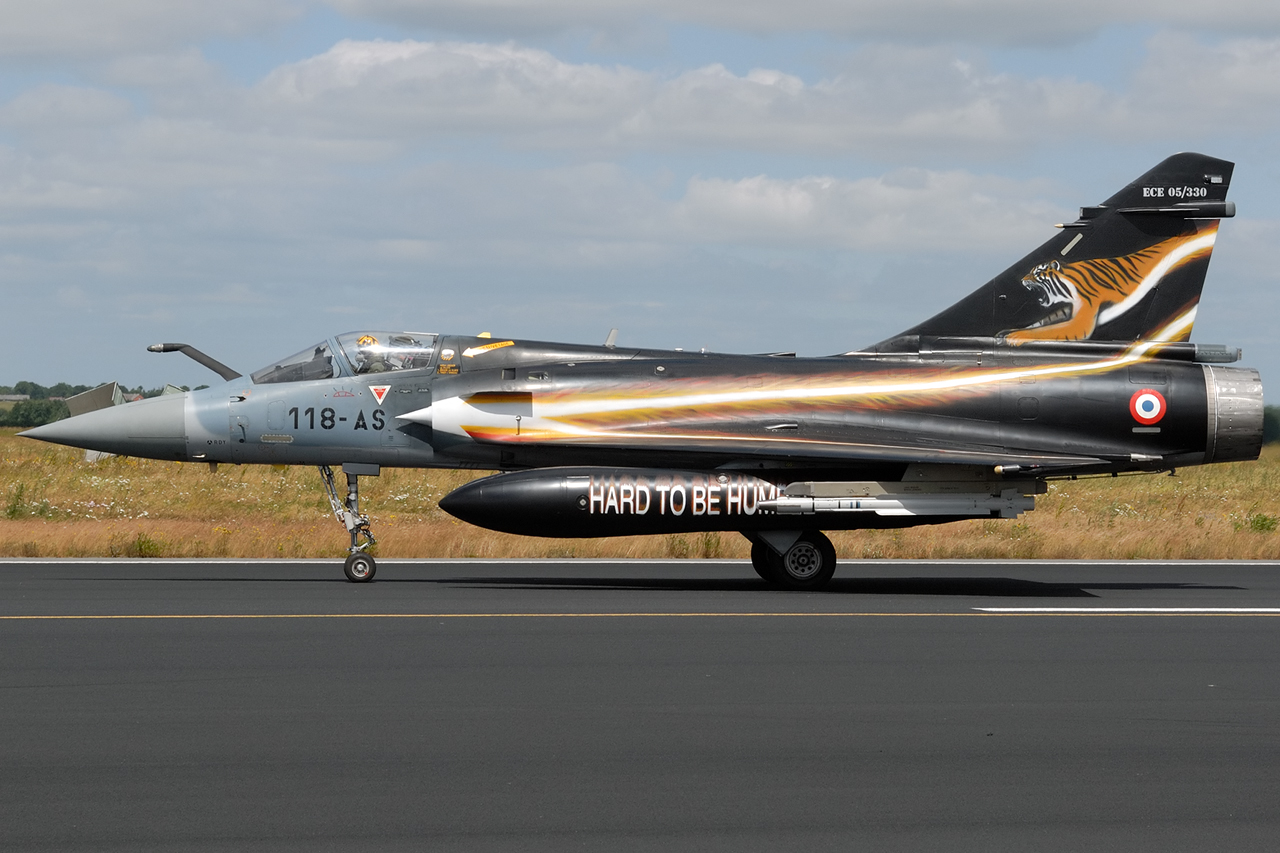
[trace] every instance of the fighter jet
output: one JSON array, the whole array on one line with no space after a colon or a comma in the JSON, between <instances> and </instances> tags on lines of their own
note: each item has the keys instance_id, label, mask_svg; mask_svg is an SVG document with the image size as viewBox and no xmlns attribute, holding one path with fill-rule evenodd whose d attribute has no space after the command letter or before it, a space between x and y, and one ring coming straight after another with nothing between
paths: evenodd
<instances>
[{"instance_id":1,"label":"fighter jet","mask_svg":"<svg viewBox=\"0 0 1280 853\"><path fill-rule=\"evenodd\" d=\"M185 344L152 345L151 351L185 351L225 380L210 388L103 408L21 433L27 437L108 453L186 462L317 465L333 509L351 537L344 572L355 583L374 578L373 533L359 503L359 478L393 466L497 470L443 497L440 508L481 527L530 536L589 537L737 530L751 542L752 567L769 583L794 590L822 588L836 570L836 552L823 530L903 527L973 518L1014 518L1029 510L1053 478L1157 471L1258 457L1262 437L1263 391L1256 370L1222 366L1240 359L1239 349L1188 342L1220 220L1236 212L1227 198L1233 163L1187 152L1168 158L1100 204L1085 208L1043 245L946 310L872 347L825 357L798 358L792 353L729 354L620 347L613 334L600 346L367 329L331 337L245 376ZM334 480L339 465L346 476L345 495Z\"/></svg>"}]
</instances>

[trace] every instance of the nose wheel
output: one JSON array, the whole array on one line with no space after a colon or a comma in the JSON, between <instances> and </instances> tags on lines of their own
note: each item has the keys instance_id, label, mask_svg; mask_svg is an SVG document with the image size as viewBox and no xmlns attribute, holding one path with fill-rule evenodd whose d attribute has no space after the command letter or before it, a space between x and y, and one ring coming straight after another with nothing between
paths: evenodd
<instances>
[{"instance_id":1,"label":"nose wheel","mask_svg":"<svg viewBox=\"0 0 1280 853\"><path fill-rule=\"evenodd\" d=\"M376 562L370 555L363 553L357 553L349 555L344 564L344 572L349 580L353 582L366 582L372 580L376 571Z\"/></svg>"},{"instance_id":2,"label":"nose wheel","mask_svg":"<svg viewBox=\"0 0 1280 853\"><path fill-rule=\"evenodd\" d=\"M367 551L376 541L371 531L368 516L361 514L359 506L359 476L379 476L380 468L376 465L345 463L342 468L347 480L347 492L345 500L341 498L337 489L333 470L328 466L318 466L334 514L338 521L344 525L350 536L349 554L344 564L344 573L351 582L360 583L371 581L376 573L376 561Z\"/></svg>"}]
</instances>

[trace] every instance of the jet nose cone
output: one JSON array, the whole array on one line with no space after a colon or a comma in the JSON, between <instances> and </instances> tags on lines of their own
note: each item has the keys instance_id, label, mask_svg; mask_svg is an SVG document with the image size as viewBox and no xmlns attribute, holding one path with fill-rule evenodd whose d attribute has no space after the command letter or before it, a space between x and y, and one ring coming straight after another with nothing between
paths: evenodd
<instances>
[{"instance_id":1,"label":"jet nose cone","mask_svg":"<svg viewBox=\"0 0 1280 853\"><path fill-rule=\"evenodd\" d=\"M185 411L188 394L184 393L158 397L101 409L24 431L19 436L91 450L121 455L170 460L187 460Z\"/></svg>"}]
</instances>

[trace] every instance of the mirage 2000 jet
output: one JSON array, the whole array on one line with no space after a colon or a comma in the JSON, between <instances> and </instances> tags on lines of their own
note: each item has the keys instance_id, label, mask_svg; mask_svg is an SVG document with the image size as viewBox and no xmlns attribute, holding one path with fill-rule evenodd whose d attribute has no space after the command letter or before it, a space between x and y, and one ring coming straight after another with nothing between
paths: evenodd
<instances>
[{"instance_id":1,"label":"mirage 2000 jet","mask_svg":"<svg viewBox=\"0 0 1280 853\"><path fill-rule=\"evenodd\" d=\"M359 506L358 479L388 466L498 470L451 492L439 504L454 516L482 527L530 536L589 537L736 530L752 542L752 565L763 579L781 587L812 589L826 584L836 568L836 552L822 530L902 527L972 518L1013 518L1031 509L1049 479L1090 474L1159 471L1259 456L1264 398L1256 370L1221 366L1239 359L1238 349L1188 342L1220 219L1235 214L1226 198L1234 164L1194 153L1171 156L1099 205L1090 206L1035 251L940 314L865 349L811 359L784 353L740 355L629 348L555 343L369 329L331 337L245 377L186 344L160 344L153 351L183 350L226 380L206 389L102 408L22 433L28 437L104 452L172 461L318 465L335 512L351 536L345 574L357 583L374 578L373 535ZM346 473L346 495L335 484L334 465Z\"/></svg>"}]
</instances>

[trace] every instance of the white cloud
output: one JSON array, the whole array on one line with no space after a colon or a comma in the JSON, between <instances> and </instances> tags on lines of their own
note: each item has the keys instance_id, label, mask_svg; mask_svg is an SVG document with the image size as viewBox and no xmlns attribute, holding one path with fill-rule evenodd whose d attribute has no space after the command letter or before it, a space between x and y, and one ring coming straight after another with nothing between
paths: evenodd
<instances>
[{"instance_id":1,"label":"white cloud","mask_svg":"<svg viewBox=\"0 0 1280 853\"><path fill-rule=\"evenodd\" d=\"M1095 85L1070 80L1030 80L984 71L941 49L870 48L855 52L839 75L812 85L776 69L759 68L739 76L717 64L669 76L625 67L563 62L546 51L513 45L430 42L346 41L318 56L278 68L257 85L241 105L246 121L269 124L280 132L304 132L334 137L408 141L452 134L497 134L505 145L601 152L634 149L667 151L685 148L849 152L899 159L927 149L960 148L989 155L1040 138L1046 125L1068 126L1114 113L1120 99Z\"/></svg>"},{"instance_id":2,"label":"white cloud","mask_svg":"<svg viewBox=\"0 0 1280 853\"><path fill-rule=\"evenodd\" d=\"M6 104L0 106L0 126L25 131L65 133L69 130L84 128L100 129L124 122L133 116L133 107L126 99L101 89L51 84L44 84L23 92Z\"/></svg>"},{"instance_id":3,"label":"white cloud","mask_svg":"<svg viewBox=\"0 0 1280 853\"><path fill-rule=\"evenodd\" d=\"M544 127L567 131L586 125L599 129L614 120L653 86L652 77L631 69L564 63L548 52L511 45L343 40L322 55L276 69L255 87L249 107L283 122L325 127L332 132L363 136L460 132L536 132Z\"/></svg>"},{"instance_id":4,"label":"white cloud","mask_svg":"<svg viewBox=\"0 0 1280 853\"><path fill-rule=\"evenodd\" d=\"M183 50L143 54L125 54L106 63L100 77L105 84L148 92L153 97L175 97L175 105L194 96L207 96L211 90L228 86L223 71L213 64L197 48L188 48Z\"/></svg>"},{"instance_id":5,"label":"white cloud","mask_svg":"<svg viewBox=\"0 0 1280 853\"><path fill-rule=\"evenodd\" d=\"M1011 251L1039 242L1065 211L1046 199L1055 188L1047 182L1022 182L956 171L904 170L854 181L829 177L716 179L695 177L673 198L663 176L644 176L608 163L530 169L451 163L396 168L381 176L344 176L341 148L297 147L269 135L214 132L197 124L147 118L109 137L112 144L87 149L72 165L61 152L0 158L0 250L26 272L9 281L88 280L117 294L159 294L186 284L235 297L213 299L222 304L242 301L243 292L228 284L255 281L270 291L276 282L306 281L318 293L341 293L350 279L387 280L422 268L495 271L504 278L514 271L656 269L689 251L711 246L748 251L894 252L913 249L978 254Z\"/></svg>"},{"instance_id":6,"label":"white cloud","mask_svg":"<svg viewBox=\"0 0 1280 853\"><path fill-rule=\"evenodd\" d=\"M677 209L677 220L690 240L793 247L802 246L897 253L927 247L930 252L989 252L1031 247L1052 235L1051 225L1073 212L1043 198L1051 187L1044 181L1022 182L958 171L942 172L914 169L850 181L820 176L785 181L761 176L739 180L693 179Z\"/></svg>"},{"instance_id":7,"label":"white cloud","mask_svg":"<svg viewBox=\"0 0 1280 853\"><path fill-rule=\"evenodd\" d=\"M1211 127L1227 108L1256 125L1278 121L1280 42L1240 40L1208 46L1174 37L1161 37L1133 93L1106 91L1097 85L994 73L937 48L860 50L833 78L811 84L777 69L760 68L739 76L718 65L667 75L624 67L566 62L545 51L510 44L344 41L310 59L281 66L248 88L220 79L197 53L121 65L110 72L158 91L148 113L113 92L83 86L39 85L0 106L0 129L13 140L0 154L0 217L11 247L20 235L106 228L120 218L138 228L186 224L205 241L238 238L300 240L339 234L389 263L434 262L452 255L447 247L486 232L514 258L534 235L568 240L545 250L567 265L634 252L653 257L655 247L699 243L889 252L924 244L951 252L1006 248L1003 235L1026 237L1066 215L1051 185L999 179L998 156L1117 135L1161 140L1188 115ZM608 161L633 150L669 156L731 150L868 156L900 164L968 151L970 170L897 169L874 177L811 176L783 179L758 168L732 175L643 175ZM458 158L448 145L472 137L500 149L534 149L542 156L518 169L493 152ZM687 183L683 197L672 199L671 180ZM1178 70L1175 56L1189 56L1190 72ZM185 98L163 86L177 78ZM350 169L374 169L366 179L354 178Z\"/></svg>"},{"instance_id":8,"label":"white cloud","mask_svg":"<svg viewBox=\"0 0 1280 853\"><path fill-rule=\"evenodd\" d=\"M880 157L909 158L925 149L995 153L992 147L1005 148L1023 143L1047 122L1063 119L1075 120L1097 110L1115 97L1095 86L1070 80L1029 80L989 72L956 60L949 50L870 47L853 53L839 75L808 85L774 71L756 70L740 77L717 65L685 73L661 84L650 102L640 105L616 136L654 144L709 145L719 147L794 151L856 152Z\"/></svg>"},{"instance_id":9,"label":"white cloud","mask_svg":"<svg viewBox=\"0 0 1280 853\"><path fill-rule=\"evenodd\" d=\"M1226 4L1212 4L1197 0L1078 0L1072 3L1030 3L1025 0L793 0L784 4L769 0L481 0L325 0L331 6L351 16L381 19L404 25L501 36L596 29L623 33L653 19L761 34L810 31L845 36L921 41L1040 45L1067 42L1091 36L1109 26L1133 24L1186 27L1201 32L1280 32L1280 9L1271 0L1239 0Z\"/></svg>"},{"instance_id":10,"label":"white cloud","mask_svg":"<svg viewBox=\"0 0 1280 853\"><path fill-rule=\"evenodd\" d=\"M8 0L0 5L0 58L28 60L89 59L109 58L136 51L164 51L213 37L235 37L277 26L299 16L302 5L296 0L163 0L43 0Z\"/></svg>"},{"instance_id":11,"label":"white cloud","mask_svg":"<svg viewBox=\"0 0 1280 853\"><path fill-rule=\"evenodd\" d=\"M796 0L782 5L774 0L516 0L221 0L215 4L201 0L5 0L0 6L0 60L39 62L117 60L132 55L176 53L212 39L231 39L273 32L326 6L351 19L383 22L413 30L449 31L488 38L521 38L530 34L595 33L606 41L625 43L642 30L661 41L664 27L683 24L764 35L805 32L857 39L885 39L914 44L1046 45L1068 43L1096 35L1110 27L1131 25L1181 29L1190 32L1263 37L1280 35L1280 8L1270 0L1235 0L1227 4L1211 4L1198 0L1079 0L1075 3L1039 4L1016 0Z\"/></svg>"},{"instance_id":12,"label":"white cloud","mask_svg":"<svg viewBox=\"0 0 1280 853\"><path fill-rule=\"evenodd\" d=\"M547 51L506 43L343 41L307 60L281 65L248 89L231 84L197 52L122 60L109 66L108 81L144 91L153 112L150 134L192 131L197 148L226 133L271 148L332 149L329 155L376 163L413 147L466 138L489 138L505 149L567 152L591 160L626 152L747 151L870 157L888 162L914 163L939 152L993 162L1012 153L1084 139L1192 139L1216 133L1225 123L1257 130L1280 122L1280 40L1239 39L1207 45L1180 35L1154 37L1129 92L1069 78L1032 78L989 70L979 59L958 60L950 49L871 46L852 51L836 74L810 84L779 69L757 68L739 76L717 64L667 75L623 66L565 62ZM29 91L0 108L0 125L33 136L80 124L96 133L133 114L128 100L93 88L46 85Z\"/></svg>"},{"instance_id":13,"label":"white cloud","mask_svg":"<svg viewBox=\"0 0 1280 853\"><path fill-rule=\"evenodd\" d=\"M1275 126L1280 116L1280 39L1238 39L1208 44L1184 35L1163 32L1150 40L1146 59L1139 72L1129 99L1136 121L1172 132L1201 132L1226 125L1233 129L1255 129Z\"/></svg>"},{"instance_id":14,"label":"white cloud","mask_svg":"<svg viewBox=\"0 0 1280 853\"><path fill-rule=\"evenodd\" d=\"M1130 91L1114 91L1066 76L1031 78L994 71L943 48L864 47L849 54L838 74L811 84L778 69L758 68L740 76L717 64L673 74L560 60L547 51L505 43L342 41L323 54L276 69L238 101L239 120L282 133L405 144L462 135L491 135L505 146L609 154L627 150L670 151L702 149L853 154L907 163L937 151L993 160L1032 147L1103 137L1145 139L1214 132L1224 120L1251 127L1274 127L1280 119L1280 40L1239 39L1206 45L1181 35L1154 37Z\"/></svg>"},{"instance_id":15,"label":"white cloud","mask_svg":"<svg viewBox=\"0 0 1280 853\"><path fill-rule=\"evenodd\" d=\"M806 81L775 62L739 75L721 65L669 70L566 61L553 53L512 43L344 41L306 60L280 65L252 85L239 85L195 49L120 58L98 65L92 83L35 85L0 105L0 279L11 312L50 325L78 312L121 340L192 337L245 348L243 368L275 356L283 333L294 348L332 327L332 312L345 312L342 325L429 325L576 338L581 316L605 330L624 312L629 327L674 335L675 343L733 347L744 329L772 330L792 320L821 352L882 339L954 299L1051 235L1049 226L1118 187L1096 184L1064 190L1064 182L1122 167L1130 179L1165 153L1240 126L1265 141L1278 124L1276 41L1250 38L1209 43L1164 34L1151 41L1131 83L1109 87L1063 76L1036 78L991 69L980 57L938 47L863 46L821 80ZM1269 244L1260 238L1241 250L1262 270ZM898 295L896 307L881 305L886 286ZM1054 181L1014 180L1015 174L1043 174ZM67 371L46 379L99 379Z\"/></svg>"},{"instance_id":16,"label":"white cloud","mask_svg":"<svg viewBox=\"0 0 1280 853\"><path fill-rule=\"evenodd\" d=\"M111 72L156 85L186 69L188 98L161 92L149 114L112 92L85 87L41 85L0 106L0 128L16 140L0 156L0 249L11 255L72 238L82 250L66 253L62 263L127 264L146 234L167 235L146 252L197 271L233 243L307 245L386 268L410 264L523 263L586 267L625 260L647 263L697 244L803 250L898 252L925 245L936 251L983 253L1033 245L1074 206L1098 198L1063 198L1052 184L1001 179L993 160L1003 151L1029 150L1122 131L1160 136L1188 110L1157 106L1178 85L1128 95L1068 80L1031 80L984 70L938 49L860 50L836 77L812 84L773 68L736 75L717 65L671 75L563 61L544 51L507 44L343 41L316 57L282 66L247 89L220 80L196 53L174 56L170 64L137 63ZM951 170L899 169L868 177L754 175L645 174L608 162L621 151L718 152L733 149L867 155L907 163L931 152L966 150L989 167ZM1243 113L1251 103L1270 104L1278 84L1254 79L1276 61L1275 43L1243 40L1211 47L1158 39L1142 81L1167 79L1158 72L1180 50L1219 56L1217 84L1180 87L1192 101L1227 100ZM458 158L440 146L468 136L551 154L518 168L493 152ZM1145 111L1127 111L1128 102L1146 99Z\"/></svg>"}]
</instances>

